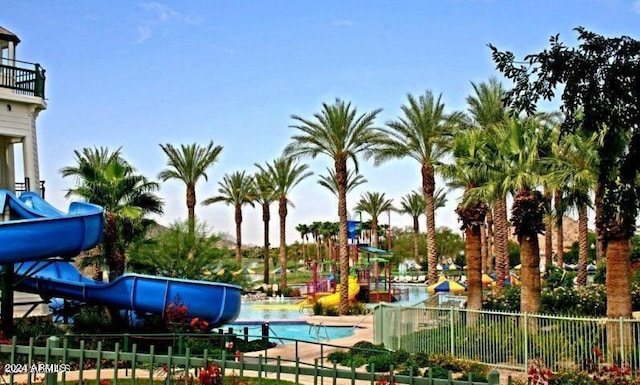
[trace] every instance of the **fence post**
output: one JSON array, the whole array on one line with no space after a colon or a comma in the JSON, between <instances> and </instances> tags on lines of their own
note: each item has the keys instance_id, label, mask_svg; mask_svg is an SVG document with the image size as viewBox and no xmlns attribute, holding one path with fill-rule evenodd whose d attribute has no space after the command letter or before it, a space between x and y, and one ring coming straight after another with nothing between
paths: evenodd
<instances>
[{"instance_id":1,"label":"fence post","mask_svg":"<svg viewBox=\"0 0 640 385\"><path fill-rule=\"evenodd\" d=\"M498 371L496 369L492 369L487 376L487 379L488 385L499 385L500 383L500 375Z\"/></svg>"},{"instance_id":2,"label":"fence post","mask_svg":"<svg viewBox=\"0 0 640 385\"><path fill-rule=\"evenodd\" d=\"M626 339L624 333L624 328L623 319L621 316L619 319L619 332L620 354L620 366L623 366L625 361L625 345Z\"/></svg>"},{"instance_id":3,"label":"fence post","mask_svg":"<svg viewBox=\"0 0 640 385\"><path fill-rule=\"evenodd\" d=\"M524 321L523 328L523 332L524 336L523 337L524 345L523 360L524 360L523 364L525 371L527 370L528 366L528 319L528 313L524 313L523 316Z\"/></svg>"},{"instance_id":4,"label":"fence post","mask_svg":"<svg viewBox=\"0 0 640 385\"><path fill-rule=\"evenodd\" d=\"M450 352L452 357L455 357L454 350L454 341L455 337L454 328L454 324L453 307L450 307L449 309L450 335Z\"/></svg>"},{"instance_id":5,"label":"fence post","mask_svg":"<svg viewBox=\"0 0 640 385\"><path fill-rule=\"evenodd\" d=\"M51 356L50 349L59 347L59 338L55 336L52 336L47 339L47 353L48 357L47 364L55 364L59 361ZM45 385L57 385L57 371L53 371L52 373L45 373Z\"/></svg>"}]
</instances>

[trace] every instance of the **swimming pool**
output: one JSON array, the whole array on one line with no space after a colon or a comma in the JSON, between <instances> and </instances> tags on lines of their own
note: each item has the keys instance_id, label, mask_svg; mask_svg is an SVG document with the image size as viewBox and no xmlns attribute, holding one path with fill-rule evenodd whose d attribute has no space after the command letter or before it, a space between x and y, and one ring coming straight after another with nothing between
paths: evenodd
<instances>
[{"instance_id":1,"label":"swimming pool","mask_svg":"<svg viewBox=\"0 0 640 385\"><path fill-rule=\"evenodd\" d=\"M241 305L241 312L236 322L241 321L261 321L284 320L303 320L309 315L313 314L312 308L306 307L302 307L298 305L302 299L283 299L274 297L266 301L244 302ZM409 297L393 303L397 305L413 305L429 298L425 285L395 285L402 290L406 289ZM377 304L367 304L370 308Z\"/></svg>"},{"instance_id":2,"label":"swimming pool","mask_svg":"<svg viewBox=\"0 0 640 385\"><path fill-rule=\"evenodd\" d=\"M281 344L295 343L295 340L313 342L328 342L337 339L352 336L355 332L356 327L352 326L330 326L309 324L303 320L285 320L275 321L268 322L270 341ZM236 321L226 327L233 327L237 334L241 329L248 328L248 333L251 339L258 338L261 334L262 326L263 322L257 321Z\"/></svg>"}]
</instances>

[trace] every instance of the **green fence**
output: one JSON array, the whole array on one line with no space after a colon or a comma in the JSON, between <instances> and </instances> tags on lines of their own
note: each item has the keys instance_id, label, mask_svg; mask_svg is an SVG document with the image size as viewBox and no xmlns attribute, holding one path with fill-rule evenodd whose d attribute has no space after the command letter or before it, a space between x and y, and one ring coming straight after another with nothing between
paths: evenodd
<instances>
[{"instance_id":1,"label":"green fence","mask_svg":"<svg viewBox=\"0 0 640 385\"><path fill-rule=\"evenodd\" d=\"M398 384L465 385L487 385L487 383L473 382L471 376L465 380L453 380L451 372L448 379L400 375L394 374L393 369L385 373L376 372L373 364L369 371L340 367L335 364L325 365L323 358L316 358L309 362L304 362L299 359L285 360L278 356L268 357L259 352L254 355L241 355L237 357L224 351L216 357L211 357L206 350L201 354L192 354L190 348L184 348L183 354L176 354L172 346L166 347L166 354L158 354L152 344L145 352L139 352L137 344L133 343L128 350L123 348L120 342L114 342L114 350L104 350L100 340L95 349L88 349L84 340L78 342L79 348L70 347L71 336L53 337L46 339L46 346L38 346L35 338L31 338L28 345L21 345L14 339L11 344L0 344L0 356L4 358L1 363L4 372L0 377L2 383L41 383L52 385L57 383L80 384L92 383L101 384L105 379L110 384L138 384L142 382L171 384L198 384L189 378L198 379L198 371L215 364L224 375L255 379L251 383L261 384L267 378L278 384L284 380L302 384L375 384L382 379ZM499 373L493 369L488 376L488 385L499 385ZM119 338L127 337L120 334Z\"/></svg>"},{"instance_id":2,"label":"green fence","mask_svg":"<svg viewBox=\"0 0 640 385\"><path fill-rule=\"evenodd\" d=\"M580 318L469 310L460 308L424 307L401 307L381 304L374 311L374 342L395 350L419 351L429 353L449 354L457 358L477 361L492 366L525 371L532 360L539 360L552 370L565 370L586 369L605 363L628 365L635 369L640 369L640 321L631 319L610 320L599 318Z\"/></svg>"}]
</instances>

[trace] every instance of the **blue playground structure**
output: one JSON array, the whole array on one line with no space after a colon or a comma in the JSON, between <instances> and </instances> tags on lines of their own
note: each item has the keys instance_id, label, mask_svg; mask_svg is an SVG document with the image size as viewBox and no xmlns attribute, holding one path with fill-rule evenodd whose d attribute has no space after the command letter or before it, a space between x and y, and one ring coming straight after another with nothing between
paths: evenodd
<instances>
[{"instance_id":1,"label":"blue playground structure","mask_svg":"<svg viewBox=\"0 0 640 385\"><path fill-rule=\"evenodd\" d=\"M12 334L13 308L13 289L38 294L46 300L58 297L90 304L113 306L122 309L163 315L169 304L178 301L187 307L189 317L196 317L208 321L212 327L232 322L239 315L241 303L241 287L229 284L161 277L137 274L126 274L110 282L98 282L82 276L75 266L67 261L82 251L96 246L101 241L104 220L102 207L88 203L72 202L67 213L63 213L52 206L35 193L25 192L18 198L10 191L0 189L0 201L3 205L3 219L0 223L0 263L2 267L2 304L0 308L5 335Z\"/></svg>"}]
</instances>

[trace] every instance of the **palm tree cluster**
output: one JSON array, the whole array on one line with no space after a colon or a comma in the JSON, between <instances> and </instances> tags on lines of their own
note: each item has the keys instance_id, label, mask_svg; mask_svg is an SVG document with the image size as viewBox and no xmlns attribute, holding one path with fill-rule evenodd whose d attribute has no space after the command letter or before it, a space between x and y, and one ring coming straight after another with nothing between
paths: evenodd
<instances>
[{"instance_id":1,"label":"palm tree cluster","mask_svg":"<svg viewBox=\"0 0 640 385\"><path fill-rule=\"evenodd\" d=\"M204 200L202 204L224 203L234 208L236 231L235 255L239 262L242 257L242 208L260 204L264 225L265 284L269 279L269 225L271 204L278 202L279 238L280 286L286 288L286 220L291 203L290 192L313 172L301 160L321 156L333 163L317 182L337 197L337 223L315 223L296 227L305 244L311 235L316 245L316 260L321 261L321 243L326 246L325 258L332 258L336 246L340 275L340 315L347 312L347 282L350 265L348 247L347 208L370 215L365 233L373 246L379 246L380 215L391 210L412 216L414 235L413 258L418 261L419 218L424 213L427 243L426 257L429 284L438 279L435 210L445 204L445 193L436 184L436 175L442 176L449 187L464 191L456 210L466 241L470 308L479 309L482 303L481 276L482 272L496 272L499 288L509 274L508 235L513 231L520 245L522 268L521 311L536 312L540 307L540 247L537 235L546 234L545 255L548 266L552 261L551 233L555 227L558 234L557 263L562 264L562 216L570 210L576 210L579 221L579 285L586 284L588 209L594 207L597 215L610 213L606 209L608 191L600 184L603 180L601 161L607 130L580 129L580 113L571 114L572 131L561 133L564 117L557 113L520 114L504 102L509 93L495 78L485 82L473 83L465 111L447 112L442 97L428 90L421 95L408 94L397 118L379 126L376 121L381 109L361 113L349 102L337 98L333 104L326 103L311 117L291 116L294 133L280 156L271 162L256 165L256 172L236 171L224 176L215 195ZM76 153L78 166L62 169L63 176L79 176L78 186L68 192L105 206L107 213L104 249L114 274L122 272L123 248L117 244L115 217L139 218L146 213L161 212L161 202L152 194L159 185L134 174L134 169L122 159L119 152L85 149ZM372 160L376 166L397 158L414 159L418 164L421 181L419 188L402 197L397 208L384 192L365 192L353 206L348 205L348 193L368 181L358 172L361 160ZM194 232L196 199L195 186L200 178L207 180L206 170L218 160L223 148L211 142L205 147L194 144L175 147L170 144L160 145L168 158L167 169L159 173L160 180L178 179L185 184L190 234ZM631 136L623 136L617 144L621 147L631 143ZM311 260L303 246L303 258Z\"/></svg>"}]
</instances>

